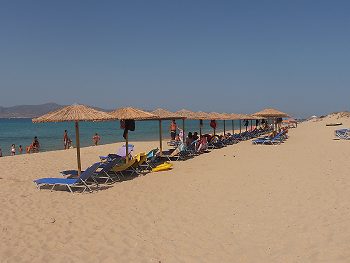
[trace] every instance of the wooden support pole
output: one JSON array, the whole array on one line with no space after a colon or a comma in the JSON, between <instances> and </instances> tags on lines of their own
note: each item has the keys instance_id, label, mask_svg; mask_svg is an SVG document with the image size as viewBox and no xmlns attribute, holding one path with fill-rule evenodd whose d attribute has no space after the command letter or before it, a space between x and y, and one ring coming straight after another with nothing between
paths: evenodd
<instances>
[{"instance_id":1,"label":"wooden support pole","mask_svg":"<svg viewBox=\"0 0 350 263\"><path fill-rule=\"evenodd\" d=\"M129 155L128 148L128 129L126 132L126 136L125 141L126 139L126 146L125 144L126 148L126 157L125 158L127 164L129 160L129 158L128 153Z\"/></svg>"},{"instance_id":2,"label":"wooden support pole","mask_svg":"<svg viewBox=\"0 0 350 263\"><path fill-rule=\"evenodd\" d=\"M78 172L78 176L80 176L81 172L81 163L80 148L80 144L79 129L79 125L78 121L75 121L76 140L77 156Z\"/></svg>"},{"instance_id":3,"label":"wooden support pole","mask_svg":"<svg viewBox=\"0 0 350 263\"><path fill-rule=\"evenodd\" d=\"M185 143L185 120L183 117L182 121L183 119L183 143Z\"/></svg>"},{"instance_id":4,"label":"wooden support pole","mask_svg":"<svg viewBox=\"0 0 350 263\"><path fill-rule=\"evenodd\" d=\"M162 156L162 151L163 153L162 146L162 120L159 120L159 136L160 150L160 156Z\"/></svg>"}]
</instances>

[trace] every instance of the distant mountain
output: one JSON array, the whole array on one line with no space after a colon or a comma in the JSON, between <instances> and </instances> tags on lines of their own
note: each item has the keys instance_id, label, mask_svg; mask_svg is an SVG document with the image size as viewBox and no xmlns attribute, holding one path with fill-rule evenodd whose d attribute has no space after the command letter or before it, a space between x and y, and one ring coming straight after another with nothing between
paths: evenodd
<instances>
[{"instance_id":1,"label":"distant mountain","mask_svg":"<svg viewBox=\"0 0 350 263\"><path fill-rule=\"evenodd\" d=\"M45 103L47 104L35 105L23 105L8 107L1 107L0 105L0 118L33 118L38 117L51 111L53 111L58 109L62 107L64 107L64 105L60 105L55 103ZM99 110L104 110L99 108L93 107Z\"/></svg>"}]
</instances>

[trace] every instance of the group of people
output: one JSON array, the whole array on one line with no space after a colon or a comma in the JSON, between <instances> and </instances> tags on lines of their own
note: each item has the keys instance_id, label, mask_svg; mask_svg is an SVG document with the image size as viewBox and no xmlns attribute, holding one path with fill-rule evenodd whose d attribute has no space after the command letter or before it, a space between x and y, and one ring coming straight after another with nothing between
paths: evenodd
<instances>
[{"instance_id":1,"label":"group of people","mask_svg":"<svg viewBox=\"0 0 350 263\"><path fill-rule=\"evenodd\" d=\"M197 132L189 132L186 137L185 140L184 144L188 147L192 147L193 146L197 152L205 151L207 148L208 140L206 135L199 136ZM182 142L183 138L183 130L177 127L176 121L172 120L170 124L170 130L171 140L175 142L176 143ZM194 145L192 143L196 142ZM179 131L179 133L176 132Z\"/></svg>"},{"instance_id":2,"label":"group of people","mask_svg":"<svg viewBox=\"0 0 350 263\"><path fill-rule=\"evenodd\" d=\"M29 146L26 146L25 151L27 153L35 153L39 152L40 148L40 144L37 136L35 136L32 142ZM68 135L68 131L66 129L64 132L63 139L64 149L69 149L73 148L72 143L72 141ZM10 154L11 156L15 156L17 154L23 154L24 149L22 145L18 145L18 149L15 144L12 144L10 148ZM92 138L93 144L95 146L97 146L102 138L97 134L99 133L95 133ZM0 150L0 157L3 157L3 153L1 147Z\"/></svg>"},{"instance_id":3,"label":"group of people","mask_svg":"<svg viewBox=\"0 0 350 263\"><path fill-rule=\"evenodd\" d=\"M37 136L35 136L32 142L29 146L26 146L26 153L32 153L39 152L40 148L40 144ZM15 144L12 144L10 148L10 154L11 156L15 156L17 154L23 154L23 152L24 150L22 145L20 145L19 144L18 149ZM3 157L3 153L1 147L0 150L0 157Z\"/></svg>"},{"instance_id":4,"label":"group of people","mask_svg":"<svg viewBox=\"0 0 350 263\"><path fill-rule=\"evenodd\" d=\"M73 148L72 143L72 141L68 135L68 131L66 129L64 132L63 138L64 150ZM92 138L93 145L96 146L98 145L101 139L100 135L97 134L99 133L95 133Z\"/></svg>"}]
</instances>

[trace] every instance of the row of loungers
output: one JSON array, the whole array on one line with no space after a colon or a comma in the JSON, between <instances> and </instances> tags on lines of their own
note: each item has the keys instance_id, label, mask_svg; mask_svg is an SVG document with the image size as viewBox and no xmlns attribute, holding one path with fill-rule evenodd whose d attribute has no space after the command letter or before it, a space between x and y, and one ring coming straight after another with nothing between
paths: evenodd
<instances>
[{"instance_id":1,"label":"row of loungers","mask_svg":"<svg viewBox=\"0 0 350 263\"><path fill-rule=\"evenodd\" d=\"M197 146L198 140L193 142L190 146L185 146L182 142L173 146L175 146L174 150L164 152L160 155L158 148L151 150L148 154L142 153L138 154L132 158L127 162L125 162L125 158L115 154L110 154L107 156L100 156L102 162L96 162L89 167L78 176L78 172L75 170L62 171L61 174L65 177L57 178L43 178L35 180L34 181L38 189L44 188L49 188L53 191L56 187L65 186L73 194L73 188L82 188L82 192L89 191L93 191L93 189L100 189L100 185L110 184L121 181L133 176L145 174L165 159L171 161L185 160L213 149L217 149L260 136L270 131L256 131L246 132L239 134L230 135L223 137L213 136L209 143L199 151Z\"/></svg>"},{"instance_id":2,"label":"row of loungers","mask_svg":"<svg viewBox=\"0 0 350 263\"><path fill-rule=\"evenodd\" d=\"M142 153L138 154L127 162L125 162L125 158L114 154L110 154L100 162L95 163L89 167L78 176L78 172L75 170L62 171L63 178L43 178L35 180L34 181L38 189L48 187L52 190L60 186L66 186L69 191L73 194L73 188L82 188L82 192L89 190L90 192L94 189L99 189L101 185L110 184L121 181L136 175L141 175L147 173L158 164L157 156L158 148L151 150L148 154Z\"/></svg>"},{"instance_id":3,"label":"row of loungers","mask_svg":"<svg viewBox=\"0 0 350 263\"><path fill-rule=\"evenodd\" d=\"M271 130L262 130L256 129L252 131L247 131L240 134L226 134L226 136L212 136L210 140L205 147L203 147L199 150L198 144L201 144L199 139L193 142L192 142L190 146L186 146L182 141L178 142L172 141L167 144L171 145L175 149L163 152L162 157L166 158L170 161L186 160L187 159L209 151L209 150L218 149L230 145L235 144L241 141L249 140L253 138L256 138L265 134L271 132Z\"/></svg>"},{"instance_id":4,"label":"row of loungers","mask_svg":"<svg viewBox=\"0 0 350 263\"><path fill-rule=\"evenodd\" d=\"M263 137L253 140L252 141L253 144L258 145L256 144L265 145L271 145L280 144L284 142L288 137L287 132L288 132L287 128L286 130L283 130L278 133L273 137Z\"/></svg>"}]
</instances>

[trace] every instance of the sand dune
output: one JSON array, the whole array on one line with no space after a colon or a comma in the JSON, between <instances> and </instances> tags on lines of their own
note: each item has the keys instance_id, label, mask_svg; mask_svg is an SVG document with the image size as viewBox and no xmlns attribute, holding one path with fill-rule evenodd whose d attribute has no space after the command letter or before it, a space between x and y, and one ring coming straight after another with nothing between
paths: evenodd
<instances>
[{"instance_id":1,"label":"sand dune","mask_svg":"<svg viewBox=\"0 0 350 263\"><path fill-rule=\"evenodd\" d=\"M1 213L0 218L0 262L7 262L309 262L348 262L350 257L350 210L349 151L350 141L333 140L335 127L325 127L326 122L342 120L344 127L350 127L350 119L333 116L319 121L311 121L300 124L297 129L290 130L290 137L286 143L278 146L254 146L248 141L214 151L184 162L175 162L173 171L151 174L114 185L98 192L73 195L63 191L37 190L31 180L42 177L57 177L59 171L76 167L74 150L50 152L12 157L0 158L1 175L0 184ZM98 155L105 154L119 148L117 144L82 149L83 167L87 166L98 159ZM148 150L153 146L157 146L157 142L135 142L136 151Z\"/></svg>"}]
</instances>

